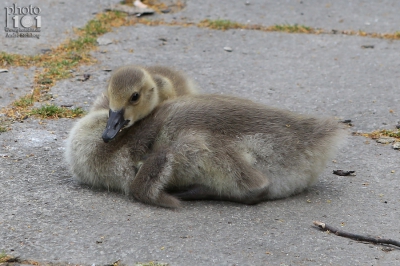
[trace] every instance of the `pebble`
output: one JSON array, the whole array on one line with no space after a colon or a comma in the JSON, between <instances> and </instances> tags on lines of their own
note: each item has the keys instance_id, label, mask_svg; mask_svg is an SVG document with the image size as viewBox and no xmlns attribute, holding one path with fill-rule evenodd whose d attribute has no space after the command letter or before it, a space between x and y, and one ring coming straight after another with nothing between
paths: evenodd
<instances>
[{"instance_id":1,"label":"pebble","mask_svg":"<svg viewBox=\"0 0 400 266\"><path fill-rule=\"evenodd\" d=\"M387 144L392 143L397 139L390 137L382 137L378 139L375 141L382 144Z\"/></svg>"},{"instance_id":2,"label":"pebble","mask_svg":"<svg viewBox=\"0 0 400 266\"><path fill-rule=\"evenodd\" d=\"M351 170L352 171L338 170L333 170L333 174L341 176L356 176L355 171Z\"/></svg>"},{"instance_id":3,"label":"pebble","mask_svg":"<svg viewBox=\"0 0 400 266\"><path fill-rule=\"evenodd\" d=\"M78 77L77 80L79 81L83 81L81 82L87 81L90 77L92 75L88 74L83 74L83 77Z\"/></svg>"},{"instance_id":4,"label":"pebble","mask_svg":"<svg viewBox=\"0 0 400 266\"><path fill-rule=\"evenodd\" d=\"M395 142L392 146L393 149L400 150L400 142Z\"/></svg>"},{"instance_id":5,"label":"pebble","mask_svg":"<svg viewBox=\"0 0 400 266\"><path fill-rule=\"evenodd\" d=\"M111 44L113 41L110 39L103 37L99 37L98 39L97 37L97 42L99 46L103 46Z\"/></svg>"},{"instance_id":6,"label":"pebble","mask_svg":"<svg viewBox=\"0 0 400 266\"><path fill-rule=\"evenodd\" d=\"M233 51L231 47L224 47L223 49L228 52L232 52Z\"/></svg>"},{"instance_id":7,"label":"pebble","mask_svg":"<svg viewBox=\"0 0 400 266\"><path fill-rule=\"evenodd\" d=\"M44 54L51 52L52 50L48 48L43 48L45 49L40 49L40 51L43 55Z\"/></svg>"},{"instance_id":8,"label":"pebble","mask_svg":"<svg viewBox=\"0 0 400 266\"><path fill-rule=\"evenodd\" d=\"M350 125L348 126L353 126L352 121L353 120L347 119L344 120L339 122L346 124Z\"/></svg>"},{"instance_id":9,"label":"pebble","mask_svg":"<svg viewBox=\"0 0 400 266\"><path fill-rule=\"evenodd\" d=\"M374 47L374 45L362 45L361 48L368 49L373 49Z\"/></svg>"}]
</instances>

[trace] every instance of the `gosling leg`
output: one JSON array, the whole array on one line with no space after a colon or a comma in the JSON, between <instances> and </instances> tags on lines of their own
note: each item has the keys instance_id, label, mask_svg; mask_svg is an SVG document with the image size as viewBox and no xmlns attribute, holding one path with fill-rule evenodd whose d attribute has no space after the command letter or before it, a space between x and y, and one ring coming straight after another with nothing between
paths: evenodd
<instances>
[{"instance_id":1,"label":"gosling leg","mask_svg":"<svg viewBox=\"0 0 400 266\"><path fill-rule=\"evenodd\" d=\"M172 166L169 159L173 156L165 151L162 152L155 154L149 156L144 162L136 176L129 186L129 194L138 200L142 202L164 207L175 208L180 207L180 200L164 191L164 189L167 185L172 172Z\"/></svg>"}]
</instances>

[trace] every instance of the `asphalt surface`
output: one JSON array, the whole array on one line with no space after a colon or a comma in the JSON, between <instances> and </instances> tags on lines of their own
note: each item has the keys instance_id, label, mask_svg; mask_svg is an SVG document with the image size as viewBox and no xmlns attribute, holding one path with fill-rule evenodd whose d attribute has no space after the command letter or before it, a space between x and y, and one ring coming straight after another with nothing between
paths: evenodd
<instances>
[{"instance_id":1,"label":"asphalt surface","mask_svg":"<svg viewBox=\"0 0 400 266\"><path fill-rule=\"evenodd\" d=\"M109 264L118 260L129 265L139 262L157 261L177 265L400 265L400 250L355 241L317 230L312 225L312 221L319 220L346 231L385 238L400 239L400 153L390 147L360 136L351 136L351 132L369 132L380 129L393 129L400 120L400 59L400 41L333 34L312 35L242 30L220 31L194 27L146 26L140 25L118 28L102 36L113 43L99 48L91 54L98 60L96 64L79 68L74 77L57 82L51 90L54 105L68 104L88 110L95 97L103 90L111 73L104 71L126 64L160 64L173 66L186 72L200 85L203 93L232 94L301 113L334 116L339 120L352 119L348 142L328 165L317 184L304 193L285 199L249 206L225 202L185 202L179 210L171 210L142 204L112 192L94 190L75 183L63 158L65 139L75 120L70 119L44 120L32 117L12 125L12 130L0 134L0 252L42 262L100 265ZM318 1L317 5L308 1L248 1L205 1L188 1L185 9L178 13L154 15L155 18L196 22L205 19L229 19L233 21L267 25L296 23L324 29L357 30L382 33L400 30L399 1ZM42 49L56 46L67 39L73 27L81 27L112 1L61 1L39 0L28 3L42 8L42 26L40 39L11 39L1 36L0 50L10 53L39 54ZM34 68L15 68L0 74L0 106L4 107L33 88ZM356 170L356 176L338 176L331 174L335 169ZM84 82L76 80L82 74L91 74L90 79ZM0 14L0 22L5 20L4 10ZM232 48L232 52L224 51L225 46ZM362 45L374 45L365 50ZM29 2L19 1L20 7Z\"/></svg>"}]
</instances>

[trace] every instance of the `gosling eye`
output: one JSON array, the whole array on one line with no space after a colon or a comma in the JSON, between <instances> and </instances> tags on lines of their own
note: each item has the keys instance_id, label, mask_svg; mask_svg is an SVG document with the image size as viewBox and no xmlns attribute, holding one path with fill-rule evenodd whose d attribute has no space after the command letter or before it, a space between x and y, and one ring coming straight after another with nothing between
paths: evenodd
<instances>
[{"instance_id":1,"label":"gosling eye","mask_svg":"<svg viewBox=\"0 0 400 266\"><path fill-rule=\"evenodd\" d=\"M134 92L131 97L130 100L131 103L134 103L138 101L140 97L140 94L138 92Z\"/></svg>"}]
</instances>

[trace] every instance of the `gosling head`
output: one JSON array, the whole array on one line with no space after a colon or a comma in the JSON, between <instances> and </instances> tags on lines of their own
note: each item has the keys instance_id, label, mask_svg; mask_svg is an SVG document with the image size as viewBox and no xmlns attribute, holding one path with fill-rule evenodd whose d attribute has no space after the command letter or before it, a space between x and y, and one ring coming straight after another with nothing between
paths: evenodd
<instances>
[{"instance_id":1,"label":"gosling head","mask_svg":"<svg viewBox=\"0 0 400 266\"><path fill-rule=\"evenodd\" d=\"M113 139L122 128L132 126L137 121L148 115L157 106L159 99L155 81L147 71L137 66L125 66L116 70L116 72L111 76L107 90L108 90L109 102L109 116L106 128L103 133L102 138L106 143Z\"/></svg>"}]
</instances>

